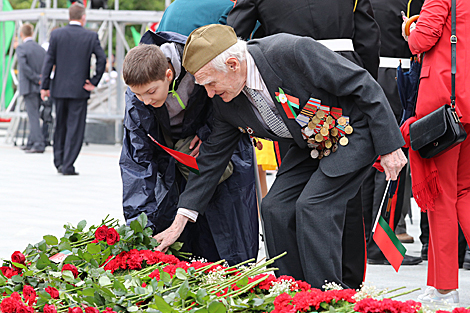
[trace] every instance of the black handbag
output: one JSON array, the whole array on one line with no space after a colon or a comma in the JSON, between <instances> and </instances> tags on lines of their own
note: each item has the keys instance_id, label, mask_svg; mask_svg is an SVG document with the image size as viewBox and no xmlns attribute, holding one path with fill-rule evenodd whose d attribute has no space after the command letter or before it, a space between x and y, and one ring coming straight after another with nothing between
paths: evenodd
<instances>
[{"instance_id":1,"label":"black handbag","mask_svg":"<svg viewBox=\"0 0 470 313\"><path fill-rule=\"evenodd\" d=\"M455 110L455 84L456 62L456 47L457 39L455 29L456 29L455 10L455 0L452 0L452 14L451 59L452 64L451 75L452 84L451 105L446 104L434 111L418 120L410 125L410 134L411 148L419 153L422 158L430 158L437 156L454 147L466 139L467 134Z\"/></svg>"}]
</instances>

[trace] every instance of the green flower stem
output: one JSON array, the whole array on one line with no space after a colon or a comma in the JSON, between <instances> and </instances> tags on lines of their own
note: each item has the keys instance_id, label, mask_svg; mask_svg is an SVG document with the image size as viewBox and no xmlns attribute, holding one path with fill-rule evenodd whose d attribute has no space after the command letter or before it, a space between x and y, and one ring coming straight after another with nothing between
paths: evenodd
<instances>
[{"instance_id":1,"label":"green flower stem","mask_svg":"<svg viewBox=\"0 0 470 313\"><path fill-rule=\"evenodd\" d=\"M394 289L384 291L384 294L387 294L395 292L402 289L406 288L405 286L401 286L403 287L399 287Z\"/></svg>"},{"instance_id":2,"label":"green flower stem","mask_svg":"<svg viewBox=\"0 0 470 313\"><path fill-rule=\"evenodd\" d=\"M421 289L422 288L417 288L403 292L399 294L388 297L386 298L392 299L400 296L405 295L410 293Z\"/></svg>"},{"instance_id":3,"label":"green flower stem","mask_svg":"<svg viewBox=\"0 0 470 313\"><path fill-rule=\"evenodd\" d=\"M264 277L257 280L253 282L238 290L235 290L231 292L224 295L224 297L234 295L238 296L246 292L252 288L268 278L268 276L264 276Z\"/></svg>"}]
</instances>

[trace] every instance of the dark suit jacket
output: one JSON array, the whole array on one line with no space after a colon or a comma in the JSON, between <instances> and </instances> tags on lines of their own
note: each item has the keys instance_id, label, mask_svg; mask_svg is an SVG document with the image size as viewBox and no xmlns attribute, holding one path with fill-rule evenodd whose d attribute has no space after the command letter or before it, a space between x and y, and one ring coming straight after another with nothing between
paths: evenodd
<instances>
[{"instance_id":1,"label":"dark suit jacket","mask_svg":"<svg viewBox=\"0 0 470 313\"><path fill-rule=\"evenodd\" d=\"M256 21L261 22L262 32L266 36L283 32L296 35L312 37L317 40L326 39L352 39L356 54L349 52L341 52L340 54L368 70L371 75L376 79L379 62L380 34L378 26L373 16L372 8L369 0L358 0L355 8L355 0L238 0L236 5L227 18L227 24L234 28L238 36L248 39L255 27Z\"/></svg>"},{"instance_id":2,"label":"dark suit jacket","mask_svg":"<svg viewBox=\"0 0 470 313\"><path fill-rule=\"evenodd\" d=\"M42 47L33 40L29 40L17 47L18 70L19 82L19 89L20 95L25 95L33 92L38 94L40 91L40 87L39 82L41 78L41 71L46 52Z\"/></svg>"},{"instance_id":3,"label":"dark suit jacket","mask_svg":"<svg viewBox=\"0 0 470 313\"><path fill-rule=\"evenodd\" d=\"M86 91L83 86L88 78L95 87L99 82L105 69L106 61L106 57L102 48L97 34L78 25L70 25L54 30L51 34L50 39L50 43L42 71L42 75L43 79L41 89L50 89L52 98L89 98L90 92ZM96 74L90 78L90 58L93 53L96 57ZM50 74L54 65L56 65L54 77L51 81Z\"/></svg>"},{"instance_id":4,"label":"dark suit jacket","mask_svg":"<svg viewBox=\"0 0 470 313\"><path fill-rule=\"evenodd\" d=\"M388 154L403 146L404 142L394 116L380 87L368 72L312 39L285 34L279 34L256 40L248 42L248 51L252 56L275 103L293 138L288 140L298 146L298 153L284 160L278 172L278 176L310 157L306 142L302 137L299 124L293 119L289 119L274 96L280 86L286 94L299 98L301 109L311 96L320 100L327 106L343 108L343 115L350 117L350 123L354 131L349 137L349 145L340 147L336 152L321 159L319 167L326 176L335 177L356 171L372 163L378 155ZM252 105L244 94L240 94L227 104L216 95L214 108L215 112L214 129L207 141L202 144L198 161L201 176L191 175L185 191L180 198L178 206L200 212L204 210L206 199L210 197L217 183L243 130L249 128L253 129L253 136L270 138L274 140L285 140L271 134L261 124L254 113Z\"/></svg>"}]
</instances>

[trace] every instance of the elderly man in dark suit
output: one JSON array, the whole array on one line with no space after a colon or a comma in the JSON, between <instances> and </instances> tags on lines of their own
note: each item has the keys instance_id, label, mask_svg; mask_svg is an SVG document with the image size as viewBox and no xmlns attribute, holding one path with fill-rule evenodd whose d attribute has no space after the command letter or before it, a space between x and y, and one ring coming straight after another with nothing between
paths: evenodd
<instances>
[{"instance_id":1,"label":"elderly man in dark suit","mask_svg":"<svg viewBox=\"0 0 470 313\"><path fill-rule=\"evenodd\" d=\"M214 130L206 142L202 144L198 161L201 176L191 175L185 191L181 196L178 206L201 214L220 177L241 134L246 131L253 136L292 143L278 172L276 180L261 205L269 257L287 251L287 255L275 263L279 274L286 274L306 281L314 287L321 288L325 280L343 284L341 267L343 227L347 203L358 191L366 171L380 154L388 179L394 180L407 161L400 148L404 142L393 114L380 87L368 72L310 38L284 34L279 34L248 42L238 41L232 27L220 25L209 25L195 30L188 38L184 51L183 66L194 75L198 84L204 85L210 97L214 97L215 106ZM161 244L158 249L163 250L176 239L188 221L188 217L181 210L170 227L155 237Z\"/></svg>"},{"instance_id":2,"label":"elderly man in dark suit","mask_svg":"<svg viewBox=\"0 0 470 313\"><path fill-rule=\"evenodd\" d=\"M311 37L349 60L366 69L376 79L379 63L380 37L379 28L374 16L370 0L238 0L235 6L227 18L227 25L232 26L237 34L244 39L249 38L258 20L262 24L255 34L255 38L281 33L287 33L295 35ZM348 203L343 241L343 279L350 287L359 288L363 281L365 274L366 252L363 223L361 193L360 190ZM280 144L281 155L287 152L286 144Z\"/></svg>"},{"instance_id":3,"label":"elderly man in dark suit","mask_svg":"<svg viewBox=\"0 0 470 313\"><path fill-rule=\"evenodd\" d=\"M43 81L41 87L41 97L51 96L55 99L56 107L56 126L54 136L54 164L60 174L67 175L78 175L73 164L78 156L83 142L86 121L87 103L90 93L99 82L104 71L106 62L106 57L96 33L83 28L86 20L85 9L82 5L75 3L69 9L69 25L51 32L49 47L42 71ZM90 79L90 58L93 53L96 57L96 74ZM50 80L50 75L54 65L56 66L54 77Z\"/></svg>"},{"instance_id":4,"label":"elderly man in dark suit","mask_svg":"<svg viewBox=\"0 0 470 313\"><path fill-rule=\"evenodd\" d=\"M23 42L17 48L18 69L19 79L19 92L24 98L29 124L29 133L27 145L20 147L27 153L43 153L45 149L45 144L44 137L40 128L39 114L40 100L40 88L41 70L46 52L41 46L34 41L32 37L34 28L31 24L26 23L21 26L20 32L20 36Z\"/></svg>"}]
</instances>

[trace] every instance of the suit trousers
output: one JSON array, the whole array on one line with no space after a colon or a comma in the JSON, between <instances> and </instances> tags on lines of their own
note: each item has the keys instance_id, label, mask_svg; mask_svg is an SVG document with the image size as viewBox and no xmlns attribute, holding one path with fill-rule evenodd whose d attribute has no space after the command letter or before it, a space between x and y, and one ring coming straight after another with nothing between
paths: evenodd
<instances>
[{"instance_id":1,"label":"suit trousers","mask_svg":"<svg viewBox=\"0 0 470 313\"><path fill-rule=\"evenodd\" d=\"M287 251L286 255L275 262L274 266L279 268L278 275L289 275L298 280L305 280L315 288L321 288L325 281L338 283L348 288L343 278L343 230L352 229L363 234L360 244L364 248L362 212L360 207L349 206L358 210L356 219L347 219L352 225L345 225L348 204L357 196L368 167L339 177L328 177L318 168L320 160L309 158L286 171L282 171L282 166L289 166L289 154L295 151L289 151L285 158L274 183L261 205L261 211L269 256L273 257Z\"/></svg>"},{"instance_id":2,"label":"suit trousers","mask_svg":"<svg viewBox=\"0 0 470 313\"><path fill-rule=\"evenodd\" d=\"M427 284L438 289L458 289L458 225L459 223L468 243L470 240L470 168L468 165L468 157L470 154L470 139L468 138L459 145L441 155L434 158L435 163L438 170L439 180L442 191L436 199L434 209L427 212L430 232L428 256L428 275ZM470 134L470 124L464 124L466 132Z\"/></svg>"},{"instance_id":3,"label":"suit trousers","mask_svg":"<svg viewBox=\"0 0 470 313\"><path fill-rule=\"evenodd\" d=\"M40 103L40 94L36 92L32 92L24 95L25 105L28 117L29 125L29 133L27 146L31 147L36 150L45 150L45 144L43 134L40 125L39 111Z\"/></svg>"},{"instance_id":4,"label":"suit trousers","mask_svg":"<svg viewBox=\"0 0 470 313\"><path fill-rule=\"evenodd\" d=\"M62 173L73 173L75 169L73 164L77 158L82 146L86 124L87 102L87 98L74 99L72 98L55 98L56 108L56 126L54 134L54 141L53 145L54 155L54 164L56 168L62 167Z\"/></svg>"}]
</instances>

